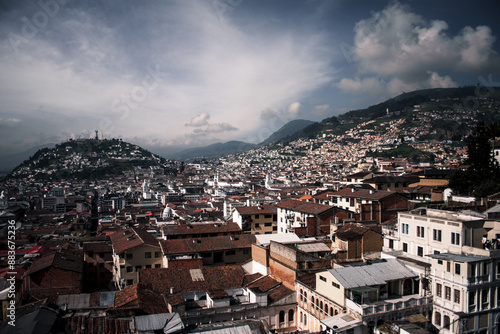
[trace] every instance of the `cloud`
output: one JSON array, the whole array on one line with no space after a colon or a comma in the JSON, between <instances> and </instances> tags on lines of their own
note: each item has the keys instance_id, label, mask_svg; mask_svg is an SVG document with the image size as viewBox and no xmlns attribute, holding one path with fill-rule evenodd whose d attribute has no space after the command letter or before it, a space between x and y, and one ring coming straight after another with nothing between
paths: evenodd
<instances>
[{"instance_id":1,"label":"cloud","mask_svg":"<svg viewBox=\"0 0 500 334\"><path fill-rule=\"evenodd\" d=\"M218 133L229 131L234 131L238 130L237 128L228 123L215 123L213 124L208 124L206 128L203 129L199 128L194 130L193 132L197 134L201 134Z\"/></svg>"},{"instance_id":2,"label":"cloud","mask_svg":"<svg viewBox=\"0 0 500 334\"><path fill-rule=\"evenodd\" d=\"M208 120L210 117L210 115L209 114L204 112L192 118L189 123L184 124L187 126L189 126L198 127L203 126L208 124Z\"/></svg>"},{"instance_id":3,"label":"cloud","mask_svg":"<svg viewBox=\"0 0 500 334\"><path fill-rule=\"evenodd\" d=\"M133 2L91 3L72 2L59 10L33 38L26 38L13 48L8 38L0 40L0 89L3 93L0 101L4 110L10 110L25 123L36 123L36 109L41 104L51 111L53 125L45 123L36 131L49 133L53 131L76 133L98 129L110 137L137 138L160 138L158 145L181 142L189 126L207 133L218 133L228 139L236 131L243 137L256 130L267 113L258 113L271 105L276 110L286 109L288 103L308 96L310 92L331 81L334 73L331 63L331 52L334 48L327 33L301 27L290 27L273 22L263 29L266 19L247 15L241 6L226 14L223 21L210 2L167 1L154 5ZM23 4L14 6L16 10L1 10L0 33L6 37L10 31L22 37L22 17L32 18L39 9L35 4L27 10ZM20 131L16 137L32 137L33 133ZM75 120L71 123L63 121L69 117ZM8 139L0 134L0 142Z\"/></svg>"},{"instance_id":4,"label":"cloud","mask_svg":"<svg viewBox=\"0 0 500 334\"><path fill-rule=\"evenodd\" d=\"M321 105L316 105L312 111L315 115L324 117L325 116L332 115L333 113L333 108L328 104L325 104Z\"/></svg>"},{"instance_id":5,"label":"cloud","mask_svg":"<svg viewBox=\"0 0 500 334\"><path fill-rule=\"evenodd\" d=\"M277 116L277 112L269 108L265 108L267 109L262 110L260 114L260 119L266 121L274 118Z\"/></svg>"},{"instance_id":6,"label":"cloud","mask_svg":"<svg viewBox=\"0 0 500 334\"><path fill-rule=\"evenodd\" d=\"M8 128L17 127L19 124L20 126L21 120L18 118L8 118L0 117L0 127L10 127Z\"/></svg>"},{"instance_id":7,"label":"cloud","mask_svg":"<svg viewBox=\"0 0 500 334\"><path fill-rule=\"evenodd\" d=\"M457 86L451 75L461 73L465 73L477 76L499 66L499 59L493 48L494 37L490 28L485 26L466 27L453 37L447 34L448 24L441 20L428 21L413 12L407 7L396 2L391 4L382 11L374 13L370 19L362 20L355 25L354 45L347 56L356 67L358 74L356 78L344 78L333 85L346 92L362 94L367 93L388 95L414 89L433 88L445 88Z\"/></svg>"},{"instance_id":8,"label":"cloud","mask_svg":"<svg viewBox=\"0 0 500 334\"><path fill-rule=\"evenodd\" d=\"M293 116L297 116L300 112L301 104L298 102L294 102L290 104L287 109L287 113Z\"/></svg>"}]
</instances>

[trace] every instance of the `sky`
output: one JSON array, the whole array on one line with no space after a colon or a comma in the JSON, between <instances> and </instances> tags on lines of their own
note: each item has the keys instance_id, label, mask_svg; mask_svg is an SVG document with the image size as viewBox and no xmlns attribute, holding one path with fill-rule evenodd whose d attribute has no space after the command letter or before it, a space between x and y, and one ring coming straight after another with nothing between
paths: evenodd
<instances>
[{"instance_id":1,"label":"sky","mask_svg":"<svg viewBox=\"0 0 500 334\"><path fill-rule=\"evenodd\" d=\"M232 140L259 143L293 119L319 120L372 105L409 91L428 88L444 88L478 84L500 86L499 21L500 3L496 1L454 1L268 0L242 0L82 1L70 0L8 1L0 0L0 154L16 153L35 146L95 136L95 129L105 138L120 138L164 155L188 148Z\"/></svg>"}]
</instances>

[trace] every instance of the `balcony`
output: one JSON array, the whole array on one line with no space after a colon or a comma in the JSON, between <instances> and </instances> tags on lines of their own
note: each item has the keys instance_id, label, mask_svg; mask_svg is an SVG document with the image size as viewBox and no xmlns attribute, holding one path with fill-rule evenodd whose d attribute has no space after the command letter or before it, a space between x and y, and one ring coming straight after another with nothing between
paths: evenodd
<instances>
[{"instance_id":1,"label":"balcony","mask_svg":"<svg viewBox=\"0 0 500 334\"><path fill-rule=\"evenodd\" d=\"M423 296L417 294L411 295L386 299L371 303L367 304L359 304L349 299L346 300L346 307L358 313L362 316L384 313L403 310L412 308L420 306L428 306L432 305L433 300L432 296Z\"/></svg>"}]
</instances>

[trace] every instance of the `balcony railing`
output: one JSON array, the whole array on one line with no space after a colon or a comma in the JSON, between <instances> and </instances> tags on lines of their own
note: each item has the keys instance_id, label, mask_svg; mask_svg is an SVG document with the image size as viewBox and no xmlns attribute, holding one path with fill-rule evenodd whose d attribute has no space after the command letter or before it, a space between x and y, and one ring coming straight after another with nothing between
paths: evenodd
<instances>
[{"instance_id":1,"label":"balcony railing","mask_svg":"<svg viewBox=\"0 0 500 334\"><path fill-rule=\"evenodd\" d=\"M432 296L411 295L397 298L382 300L373 303L360 305L353 301L347 298L346 305L347 307L360 314L363 316L366 315L382 313L396 311L404 309L412 308L417 306L421 306L428 305L432 304L433 300Z\"/></svg>"}]
</instances>

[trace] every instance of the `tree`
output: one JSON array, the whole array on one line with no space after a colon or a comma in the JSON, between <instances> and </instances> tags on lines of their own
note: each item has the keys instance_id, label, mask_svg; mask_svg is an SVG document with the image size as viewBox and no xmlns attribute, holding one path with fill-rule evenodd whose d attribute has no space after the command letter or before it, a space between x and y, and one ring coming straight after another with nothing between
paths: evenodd
<instances>
[{"instance_id":1,"label":"tree","mask_svg":"<svg viewBox=\"0 0 500 334\"><path fill-rule=\"evenodd\" d=\"M493 139L500 133L500 128L494 123L489 126L485 126L484 122L480 122L477 126L473 134L469 137L469 141L467 145L468 153L468 158L466 162L469 166L466 171L458 171L451 175L450 180L450 186L456 193L461 194L474 196L479 199L500 191L500 168L496 160L494 159L491 139Z\"/></svg>"}]
</instances>

